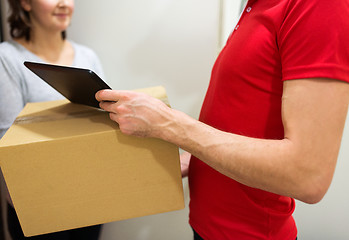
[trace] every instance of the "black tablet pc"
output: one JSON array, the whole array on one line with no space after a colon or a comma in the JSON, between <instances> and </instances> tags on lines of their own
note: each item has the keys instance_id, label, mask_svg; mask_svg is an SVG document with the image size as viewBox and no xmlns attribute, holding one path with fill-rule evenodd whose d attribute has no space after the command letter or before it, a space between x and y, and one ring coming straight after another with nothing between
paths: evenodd
<instances>
[{"instance_id":1,"label":"black tablet pc","mask_svg":"<svg viewBox=\"0 0 349 240\"><path fill-rule=\"evenodd\" d=\"M105 89L111 89L97 74L90 70L86 69L71 67L31 62L26 61L24 64L25 66L59 92L65 97L69 100L74 103L82 104L94 107L99 108L99 104L95 97L95 93L100 90Z\"/></svg>"}]
</instances>

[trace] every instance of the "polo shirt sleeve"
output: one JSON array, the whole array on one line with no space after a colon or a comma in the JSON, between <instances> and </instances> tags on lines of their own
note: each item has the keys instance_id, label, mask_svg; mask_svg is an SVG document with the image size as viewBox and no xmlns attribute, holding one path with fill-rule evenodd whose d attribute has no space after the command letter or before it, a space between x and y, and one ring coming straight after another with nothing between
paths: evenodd
<instances>
[{"instance_id":1,"label":"polo shirt sleeve","mask_svg":"<svg viewBox=\"0 0 349 240\"><path fill-rule=\"evenodd\" d=\"M334 1L322 0L290 0L286 9L285 17L280 27L277 39L282 65L283 80L288 80L306 78L330 78L349 82L349 20L348 16L349 10L349 5L347 0L338 0Z\"/></svg>"}]
</instances>

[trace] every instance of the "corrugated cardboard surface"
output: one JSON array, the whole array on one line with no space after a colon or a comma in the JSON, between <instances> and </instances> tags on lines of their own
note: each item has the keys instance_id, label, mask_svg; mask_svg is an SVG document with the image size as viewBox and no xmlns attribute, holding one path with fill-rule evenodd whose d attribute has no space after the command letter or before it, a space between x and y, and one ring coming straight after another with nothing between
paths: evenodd
<instances>
[{"instance_id":1,"label":"corrugated cardboard surface","mask_svg":"<svg viewBox=\"0 0 349 240\"><path fill-rule=\"evenodd\" d=\"M178 148L171 144L158 139L140 138L128 136L121 133L116 123L110 120L107 113L94 108L73 104L64 100L40 103L31 103L26 106L15 123L0 141L1 168L24 233L29 236L98 224L181 209L184 207ZM162 88L150 90L155 92L155 96L160 98L159 92L164 92Z\"/></svg>"}]
</instances>

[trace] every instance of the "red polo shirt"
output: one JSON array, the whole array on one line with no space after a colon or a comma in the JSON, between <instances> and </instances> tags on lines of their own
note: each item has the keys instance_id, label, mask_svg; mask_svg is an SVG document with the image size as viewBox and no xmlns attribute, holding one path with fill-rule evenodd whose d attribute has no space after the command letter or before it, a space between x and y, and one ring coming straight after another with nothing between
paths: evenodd
<instances>
[{"instance_id":1,"label":"red polo shirt","mask_svg":"<svg viewBox=\"0 0 349 240\"><path fill-rule=\"evenodd\" d=\"M221 130L250 137L266 139L284 139L284 131L281 116L281 100L283 89L283 81L287 80L318 77L331 78L349 82L349 20L348 16L349 5L347 0L251 0L247 5L241 18L213 67L211 80L200 115L201 121ZM294 240L298 234L292 214L296 205L293 199L246 186L235 181L219 173L201 161L193 157L190 164L189 173L190 199L190 225L206 240L221 240L225 239L244 240L257 239L280 240Z\"/></svg>"}]
</instances>

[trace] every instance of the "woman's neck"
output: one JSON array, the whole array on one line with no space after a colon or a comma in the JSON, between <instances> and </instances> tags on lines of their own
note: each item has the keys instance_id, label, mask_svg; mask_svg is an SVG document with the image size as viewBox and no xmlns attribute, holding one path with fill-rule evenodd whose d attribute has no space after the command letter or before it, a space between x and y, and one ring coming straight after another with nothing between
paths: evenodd
<instances>
[{"instance_id":1,"label":"woman's neck","mask_svg":"<svg viewBox=\"0 0 349 240\"><path fill-rule=\"evenodd\" d=\"M32 31L30 35L30 39L28 42L25 38L15 39L17 42L36 55L46 62L54 64L65 65L72 65L74 58L74 52L73 48L70 43L62 38L61 32L57 33L51 33L49 34L36 31Z\"/></svg>"}]
</instances>

